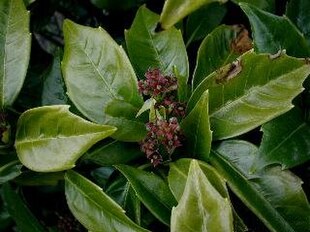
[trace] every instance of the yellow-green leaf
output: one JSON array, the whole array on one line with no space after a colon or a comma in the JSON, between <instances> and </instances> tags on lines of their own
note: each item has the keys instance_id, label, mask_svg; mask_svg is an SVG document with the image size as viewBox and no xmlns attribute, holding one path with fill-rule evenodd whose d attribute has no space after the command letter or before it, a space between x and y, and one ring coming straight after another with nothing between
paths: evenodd
<instances>
[{"instance_id":1,"label":"yellow-green leaf","mask_svg":"<svg viewBox=\"0 0 310 232\"><path fill-rule=\"evenodd\" d=\"M213 2L218 2L223 3L227 1L228 0L194 0L196 1L190 0L167 0L164 5L160 18L161 27L164 29L167 29L171 27L180 20L191 13L203 6L207 4L209 4Z\"/></svg>"},{"instance_id":2,"label":"yellow-green leaf","mask_svg":"<svg viewBox=\"0 0 310 232\"><path fill-rule=\"evenodd\" d=\"M85 120L69 112L69 106L65 105L56 105L54 106L47 106L31 109L23 113L20 117L17 124L17 128L15 146L18 156L23 165L34 171L47 172L52 172L64 170L74 167L77 159L81 156L95 143L111 135L116 131L115 127L103 125L99 125Z\"/></svg>"},{"instance_id":3,"label":"yellow-green leaf","mask_svg":"<svg viewBox=\"0 0 310 232\"><path fill-rule=\"evenodd\" d=\"M210 231L225 232L233 232L232 211L228 199L222 197L220 193L214 188L199 166L198 161L192 159L190 166L185 188L178 205L172 209L171 224L171 232L187 231L204 232Z\"/></svg>"}]
</instances>

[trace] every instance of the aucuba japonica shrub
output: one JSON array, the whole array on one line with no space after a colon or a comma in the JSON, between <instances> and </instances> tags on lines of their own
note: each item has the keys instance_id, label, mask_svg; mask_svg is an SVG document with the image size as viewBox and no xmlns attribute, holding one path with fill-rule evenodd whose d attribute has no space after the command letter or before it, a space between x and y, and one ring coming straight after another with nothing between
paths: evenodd
<instances>
[{"instance_id":1,"label":"aucuba japonica shrub","mask_svg":"<svg viewBox=\"0 0 310 232\"><path fill-rule=\"evenodd\" d=\"M310 142L309 118L310 30L310 2L305 0L276 1L272 0L157 1L143 0L112 1L108 0L74 1L32 0L1 0L0 5L1 90L0 135L0 231L202 231L218 232L225 231L250 231L303 232L310 231L309 178Z\"/></svg>"}]
</instances>

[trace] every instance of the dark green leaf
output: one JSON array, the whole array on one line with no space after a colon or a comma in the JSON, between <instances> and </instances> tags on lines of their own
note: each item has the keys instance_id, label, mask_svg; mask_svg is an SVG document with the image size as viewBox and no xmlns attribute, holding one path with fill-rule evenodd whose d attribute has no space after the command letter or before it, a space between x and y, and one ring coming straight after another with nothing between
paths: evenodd
<instances>
[{"instance_id":1,"label":"dark green leaf","mask_svg":"<svg viewBox=\"0 0 310 232\"><path fill-rule=\"evenodd\" d=\"M193 41L199 40L202 39L209 33L218 25L219 25L222 20L224 17L227 11L226 7L224 4L220 4L216 2L214 2L203 7L198 10L190 15L187 20L186 27L186 31L187 39L186 46L187 46Z\"/></svg>"},{"instance_id":2,"label":"dark green leaf","mask_svg":"<svg viewBox=\"0 0 310 232\"><path fill-rule=\"evenodd\" d=\"M36 1L37 0L23 0L24 4L27 6Z\"/></svg>"},{"instance_id":3,"label":"dark green leaf","mask_svg":"<svg viewBox=\"0 0 310 232\"><path fill-rule=\"evenodd\" d=\"M208 90L206 90L201 97L193 109L181 122L181 127L183 131L186 138L187 145L191 154L200 159L207 161L210 153L212 138L212 133L210 129L209 116L209 97Z\"/></svg>"},{"instance_id":4,"label":"dark green leaf","mask_svg":"<svg viewBox=\"0 0 310 232\"><path fill-rule=\"evenodd\" d=\"M256 6L256 7L266 11L273 12L275 11L275 0L231 0L234 2L238 4L239 3L248 3L253 5Z\"/></svg>"},{"instance_id":5,"label":"dark green leaf","mask_svg":"<svg viewBox=\"0 0 310 232\"><path fill-rule=\"evenodd\" d=\"M242 134L290 110L293 106L291 102L303 89L302 84L310 72L310 65L304 60L291 57L284 54L280 54L276 57L266 54L256 54L252 52L248 52L239 58L234 62L209 75L195 90L189 101L187 110L190 112L198 101L202 93L209 89L209 110L211 129L213 132L213 139L224 139Z\"/></svg>"},{"instance_id":6,"label":"dark green leaf","mask_svg":"<svg viewBox=\"0 0 310 232\"><path fill-rule=\"evenodd\" d=\"M1 205L0 203L0 231L8 231L9 227L12 223L13 221L10 215L7 211L7 209L2 206ZM1 200L0 198L0 202L1 204Z\"/></svg>"},{"instance_id":7,"label":"dark green leaf","mask_svg":"<svg viewBox=\"0 0 310 232\"><path fill-rule=\"evenodd\" d=\"M139 3L142 1L136 0L98 0L89 0L97 7L106 10L118 10L116 11L125 10L130 10L128 9L135 7Z\"/></svg>"},{"instance_id":8,"label":"dark green leaf","mask_svg":"<svg viewBox=\"0 0 310 232\"><path fill-rule=\"evenodd\" d=\"M287 9L286 14L291 21L296 25L306 38L310 44L310 13L309 15L310 9L310 1L306 0L290 0L287 6Z\"/></svg>"},{"instance_id":9,"label":"dark green leaf","mask_svg":"<svg viewBox=\"0 0 310 232\"><path fill-rule=\"evenodd\" d=\"M17 226L20 231L31 232L44 232L46 231L42 225L41 225L37 219L32 213L20 196L14 191L8 183L7 183L3 185L3 197L6 204L7 209L9 213L15 221Z\"/></svg>"},{"instance_id":10,"label":"dark green leaf","mask_svg":"<svg viewBox=\"0 0 310 232\"><path fill-rule=\"evenodd\" d=\"M1 65L0 70L1 87L0 96L0 108L3 108L12 105L21 89L26 75L30 55L31 39L31 35L29 32L29 13L26 9L22 0L0 0L0 7L0 61Z\"/></svg>"},{"instance_id":11,"label":"dark green leaf","mask_svg":"<svg viewBox=\"0 0 310 232\"><path fill-rule=\"evenodd\" d=\"M164 29L168 29L171 27L183 18L201 7L205 5L209 4L213 2L225 3L227 0L198 0L194 1L190 0L166 0L162 12L160 16L160 23L162 28Z\"/></svg>"},{"instance_id":12,"label":"dark green leaf","mask_svg":"<svg viewBox=\"0 0 310 232\"><path fill-rule=\"evenodd\" d=\"M173 74L174 68L175 66L178 71L179 75L187 82L189 70L186 49L183 41L181 32L175 28L160 32L154 32L159 19L158 15L149 10L143 5L138 11L131 27L128 31L125 32L126 43L129 56L140 78L143 78L144 74L150 68L158 68L165 74L169 75Z\"/></svg>"},{"instance_id":13,"label":"dark green leaf","mask_svg":"<svg viewBox=\"0 0 310 232\"><path fill-rule=\"evenodd\" d=\"M259 173L252 174L250 170L258 150L254 145L244 141L232 141L222 142L217 149L211 152L211 162L219 172L227 181L230 187L237 196L254 212L271 231L280 231L303 232L308 227L310 218L310 206L302 189L300 179L295 176L289 171L283 171L278 167L271 167Z\"/></svg>"},{"instance_id":14,"label":"dark green leaf","mask_svg":"<svg viewBox=\"0 0 310 232\"><path fill-rule=\"evenodd\" d=\"M63 80L61 72L61 57L60 50L55 56L52 64L49 70L46 74L44 78L42 93L42 105L49 105L66 104L69 102L65 93L65 89Z\"/></svg>"},{"instance_id":15,"label":"dark green leaf","mask_svg":"<svg viewBox=\"0 0 310 232\"><path fill-rule=\"evenodd\" d=\"M172 207L176 205L176 201L169 188L166 182L158 176L153 173L151 173L125 165L117 165L116 168L127 178L131 185L134 190L141 201L160 221L169 226L170 220L170 216Z\"/></svg>"},{"instance_id":16,"label":"dark green leaf","mask_svg":"<svg viewBox=\"0 0 310 232\"><path fill-rule=\"evenodd\" d=\"M192 87L194 89L210 74L214 71L225 65L232 62L238 57L245 51L251 48L251 40L249 39L247 31L244 28L236 26L229 26L223 25L218 27L213 31L205 38L200 46L198 51L196 65L193 76Z\"/></svg>"},{"instance_id":17,"label":"dark green leaf","mask_svg":"<svg viewBox=\"0 0 310 232\"><path fill-rule=\"evenodd\" d=\"M23 113L18 120L15 145L18 156L23 165L34 171L47 172L54 172L69 169L75 166L75 162L93 145L97 142L109 136L114 133L116 129L112 126L100 125L87 121L69 112L69 106L65 105L56 105L54 106L47 106L31 109Z\"/></svg>"},{"instance_id":18,"label":"dark green leaf","mask_svg":"<svg viewBox=\"0 0 310 232\"><path fill-rule=\"evenodd\" d=\"M274 54L281 50L286 49L287 54L297 57L310 57L310 44L300 32L286 16L282 17L268 13L248 4L240 3L240 6L249 18L252 30L255 48L257 52L268 52Z\"/></svg>"},{"instance_id":19,"label":"dark green leaf","mask_svg":"<svg viewBox=\"0 0 310 232\"><path fill-rule=\"evenodd\" d=\"M118 141L114 141L108 144L98 147L98 145L95 149L91 149L83 158L91 161L103 166L105 166L123 163L127 163L143 155L137 143L127 143Z\"/></svg>"},{"instance_id":20,"label":"dark green leaf","mask_svg":"<svg viewBox=\"0 0 310 232\"><path fill-rule=\"evenodd\" d=\"M187 179L184 191L178 205L172 209L171 222L171 232L188 231L198 231L196 232L215 231L222 232L233 231L232 212L228 198L223 198L217 190L215 189L201 169L198 161L192 160L190 165Z\"/></svg>"},{"instance_id":21,"label":"dark green leaf","mask_svg":"<svg viewBox=\"0 0 310 232\"><path fill-rule=\"evenodd\" d=\"M112 181L106 190L106 193L112 198L125 210L127 215L138 224L140 225L141 223L141 203L135 192L128 181L124 176L121 176L116 179Z\"/></svg>"},{"instance_id":22,"label":"dark green leaf","mask_svg":"<svg viewBox=\"0 0 310 232\"><path fill-rule=\"evenodd\" d=\"M295 108L283 115L282 115L267 123L262 126L263 136L262 142L259 148L259 153L254 163L253 170L259 169L263 167L268 165L277 163L281 165L283 169L293 167L303 163L310 159L310 128L299 109Z\"/></svg>"},{"instance_id":23,"label":"dark green leaf","mask_svg":"<svg viewBox=\"0 0 310 232\"><path fill-rule=\"evenodd\" d=\"M112 175L115 170L113 167L109 166L107 167L100 167L95 169L91 171L91 175L97 184L105 190L106 189L106 185L109 179Z\"/></svg>"},{"instance_id":24,"label":"dark green leaf","mask_svg":"<svg viewBox=\"0 0 310 232\"><path fill-rule=\"evenodd\" d=\"M277 166L277 167L267 169L263 176L257 180L254 180L256 186L259 191L263 193L266 198L279 212L283 217L292 227L295 231L300 232L304 232L310 229L310 205L304 192L302 188L302 180L295 175L291 172L287 170L282 171L281 167Z\"/></svg>"},{"instance_id":25,"label":"dark green leaf","mask_svg":"<svg viewBox=\"0 0 310 232\"><path fill-rule=\"evenodd\" d=\"M60 182L58 181L63 180L64 176L64 174L65 173L61 172L43 173L30 171L26 171L21 174L21 175L14 179L14 182L18 183L19 185L28 186L55 186Z\"/></svg>"},{"instance_id":26,"label":"dark green leaf","mask_svg":"<svg viewBox=\"0 0 310 232\"><path fill-rule=\"evenodd\" d=\"M138 93L137 80L133 69L124 51L110 36L105 30L100 27L96 29L76 24L69 20L66 20L63 27L65 40L65 44L64 57L62 63L62 69L69 97L77 107L81 113L93 121L104 124L116 126L119 130L112 136L118 140L133 141L138 141L142 139L146 133L144 124L140 122L135 118L136 114L143 103L142 98Z\"/></svg>"},{"instance_id":27,"label":"dark green leaf","mask_svg":"<svg viewBox=\"0 0 310 232\"><path fill-rule=\"evenodd\" d=\"M73 171L68 171L65 176L65 190L68 206L75 217L89 230L95 232L126 231L138 232L139 231L147 231L130 220L125 214L123 209L108 196L96 185L84 177Z\"/></svg>"},{"instance_id":28,"label":"dark green leaf","mask_svg":"<svg viewBox=\"0 0 310 232\"><path fill-rule=\"evenodd\" d=\"M21 174L21 170L22 166L20 162L16 160L1 166L0 167L0 185L6 182L15 178Z\"/></svg>"}]
</instances>

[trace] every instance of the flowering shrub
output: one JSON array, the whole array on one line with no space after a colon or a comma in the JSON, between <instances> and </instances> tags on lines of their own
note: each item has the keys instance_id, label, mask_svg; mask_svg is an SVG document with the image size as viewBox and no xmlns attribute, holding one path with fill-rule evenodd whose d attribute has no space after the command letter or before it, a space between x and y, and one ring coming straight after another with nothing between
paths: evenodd
<instances>
[{"instance_id":1,"label":"flowering shrub","mask_svg":"<svg viewBox=\"0 0 310 232\"><path fill-rule=\"evenodd\" d=\"M168 231L179 232L196 231L227 232L259 231L306 232L310 229L309 180L310 140L309 118L310 30L309 1L303 0L276 1L272 0L159 1L115 0L67 1L37 0L1 0L0 5L0 45L1 51L0 82L0 136L0 231Z\"/></svg>"}]
</instances>

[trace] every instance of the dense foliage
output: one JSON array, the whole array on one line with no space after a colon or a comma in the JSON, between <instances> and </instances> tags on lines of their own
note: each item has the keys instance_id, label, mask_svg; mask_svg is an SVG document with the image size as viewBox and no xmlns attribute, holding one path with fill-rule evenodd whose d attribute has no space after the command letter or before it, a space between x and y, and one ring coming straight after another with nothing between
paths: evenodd
<instances>
[{"instance_id":1,"label":"dense foliage","mask_svg":"<svg viewBox=\"0 0 310 232\"><path fill-rule=\"evenodd\" d=\"M182 0L151 1L145 0L92 0L88 1L66 0L0 0L0 7L0 98L0 136L0 231L172 231L176 232L199 231L219 232L224 231L245 231L310 232L310 205L307 199L310 195L310 129L309 125L310 95L310 2L306 0L277 1L273 0Z\"/></svg>"}]
</instances>

